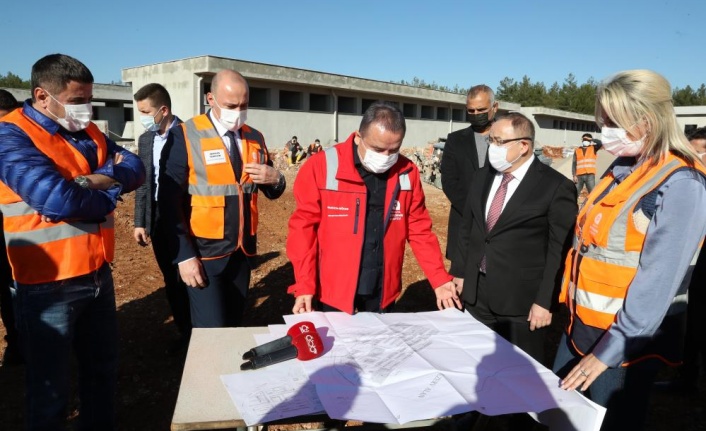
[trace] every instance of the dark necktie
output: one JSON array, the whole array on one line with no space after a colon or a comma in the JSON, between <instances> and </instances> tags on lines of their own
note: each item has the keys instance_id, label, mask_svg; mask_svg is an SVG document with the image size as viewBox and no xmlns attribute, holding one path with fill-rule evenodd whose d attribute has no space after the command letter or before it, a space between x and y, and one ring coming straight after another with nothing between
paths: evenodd
<instances>
[{"instance_id":1,"label":"dark necktie","mask_svg":"<svg viewBox=\"0 0 706 431\"><path fill-rule=\"evenodd\" d=\"M513 178L512 174L504 173L501 182L491 203L486 222L486 231L487 233L491 231L497 222L501 214L507 191L508 184ZM486 273L486 257L484 255L480 265L481 272Z\"/></svg>"},{"instance_id":2,"label":"dark necktie","mask_svg":"<svg viewBox=\"0 0 706 431\"><path fill-rule=\"evenodd\" d=\"M229 154L231 161L232 166L235 174L236 180L239 184L242 173L242 159L239 151L235 134L233 131L229 131L225 134L230 138L230 149Z\"/></svg>"}]
</instances>

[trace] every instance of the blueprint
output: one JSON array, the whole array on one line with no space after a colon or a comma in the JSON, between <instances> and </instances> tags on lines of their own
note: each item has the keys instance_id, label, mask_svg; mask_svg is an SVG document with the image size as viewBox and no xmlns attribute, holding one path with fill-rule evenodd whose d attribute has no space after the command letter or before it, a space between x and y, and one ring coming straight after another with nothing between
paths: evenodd
<instances>
[{"instance_id":1,"label":"blueprint","mask_svg":"<svg viewBox=\"0 0 706 431\"><path fill-rule=\"evenodd\" d=\"M285 316L286 325L270 326L270 338L282 337L291 325L305 320L313 322L324 343L324 355L316 359L304 362L294 360L257 370L221 377L248 426L278 418L314 413L324 410L331 418L379 423L403 423L476 410L488 415L522 412L535 412L534 417L555 429L598 430L605 412L603 408L589 401L575 391L569 392L559 389L559 377L467 314L453 309L426 313L356 314L318 312ZM269 341L266 337L260 337L258 343Z\"/></svg>"}]
</instances>

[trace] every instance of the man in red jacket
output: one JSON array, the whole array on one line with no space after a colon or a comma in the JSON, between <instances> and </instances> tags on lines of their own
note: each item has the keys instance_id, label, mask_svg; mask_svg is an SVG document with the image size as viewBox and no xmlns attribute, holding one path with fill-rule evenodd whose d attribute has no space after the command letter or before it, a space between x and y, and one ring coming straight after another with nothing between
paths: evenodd
<instances>
[{"instance_id":1,"label":"man in red jacket","mask_svg":"<svg viewBox=\"0 0 706 431\"><path fill-rule=\"evenodd\" d=\"M403 113L393 105L378 102L371 105L364 114L359 129L344 142L314 156L301 167L294 185L296 208L290 219L286 253L293 264L296 281L287 291L296 297L293 313L310 312L314 298L320 302L322 311L343 311L351 314L357 311L390 312L401 291L401 276L405 245L408 240L419 263L434 289L439 309L455 306L461 308L453 279L445 270L438 240L431 230L432 223L424 204L425 199L418 170L412 161L399 154L406 129Z\"/></svg>"}]
</instances>

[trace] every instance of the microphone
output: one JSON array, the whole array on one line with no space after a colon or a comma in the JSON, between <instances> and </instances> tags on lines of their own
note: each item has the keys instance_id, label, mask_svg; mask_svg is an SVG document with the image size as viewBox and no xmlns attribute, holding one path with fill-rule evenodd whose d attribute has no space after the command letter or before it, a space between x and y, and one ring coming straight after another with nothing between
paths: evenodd
<instances>
[{"instance_id":1,"label":"microphone","mask_svg":"<svg viewBox=\"0 0 706 431\"><path fill-rule=\"evenodd\" d=\"M303 321L292 326L287 332L286 336L269 342L251 349L243 354L242 359L247 360L251 359L254 357L272 353L280 350L292 345L292 339L297 335L307 333L316 333L316 329L313 323L308 321Z\"/></svg>"},{"instance_id":2,"label":"microphone","mask_svg":"<svg viewBox=\"0 0 706 431\"><path fill-rule=\"evenodd\" d=\"M282 349L266 354L254 357L240 366L240 370L253 370L288 360L296 358L302 361L307 361L319 357L323 354L323 343L318 333L314 331L315 332L299 334L293 337L290 345Z\"/></svg>"}]
</instances>

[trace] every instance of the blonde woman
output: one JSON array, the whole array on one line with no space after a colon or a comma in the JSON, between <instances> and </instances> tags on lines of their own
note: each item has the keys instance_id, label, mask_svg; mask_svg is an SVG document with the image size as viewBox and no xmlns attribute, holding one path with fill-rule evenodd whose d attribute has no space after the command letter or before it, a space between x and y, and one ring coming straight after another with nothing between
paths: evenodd
<instances>
[{"instance_id":1,"label":"blonde woman","mask_svg":"<svg viewBox=\"0 0 706 431\"><path fill-rule=\"evenodd\" d=\"M633 70L619 73L603 82L597 89L596 119L600 126L605 150L618 157L591 194L578 216L573 246L567 258L560 300L569 307L570 318L555 361L554 370L562 378L561 387L567 390L579 389L608 409L602 429L641 429L646 418L651 383L662 365L679 363L684 335L679 333L684 321L686 309L686 291L702 238L706 232L706 170L680 129L674 112L669 82L659 74L646 70Z\"/></svg>"}]
</instances>

